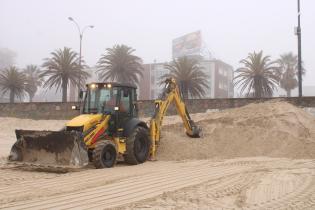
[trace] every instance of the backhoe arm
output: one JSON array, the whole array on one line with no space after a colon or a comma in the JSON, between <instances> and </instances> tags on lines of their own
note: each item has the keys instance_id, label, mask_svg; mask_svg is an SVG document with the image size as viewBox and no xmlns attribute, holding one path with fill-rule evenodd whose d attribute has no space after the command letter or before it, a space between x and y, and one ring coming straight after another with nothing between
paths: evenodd
<instances>
[{"instance_id":1,"label":"backhoe arm","mask_svg":"<svg viewBox=\"0 0 315 210\"><path fill-rule=\"evenodd\" d=\"M150 121L150 134L152 142L151 149L151 158L155 158L156 149L160 139L161 128L162 124L163 118L170 104L175 100L175 104L178 114L181 116L187 135L194 138L200 137L201 130L194 122L190 117L185 104L181 96L178 85L176 83L175 79L170 78L165 81L166 84L161 96L159 99L155 100L155 111Z\"/></svg>"}]
</instances>

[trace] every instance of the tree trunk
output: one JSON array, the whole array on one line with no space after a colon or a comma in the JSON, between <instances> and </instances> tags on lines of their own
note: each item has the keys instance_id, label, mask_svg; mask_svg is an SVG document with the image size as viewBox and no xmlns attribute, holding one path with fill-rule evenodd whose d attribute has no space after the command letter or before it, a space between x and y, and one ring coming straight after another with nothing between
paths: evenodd
<instances>
[{"instance_id":1,"label":"tree trunk","mask_svg":"<svg viewBox=\"0 0 315 210\"><path fill-rule=\"evenodd\" d=\"M291 90L286 90L287 96L287 97L291 97Z\"/></svg>"},{"instance_id":2,"label":"tree trunk","mask_svg":"<svg viewBox=\"0 0 315 210\"><path fill-rule=\"evenodd\" d=\"M252 97L255 98L261 98L262 94L262 89L260 85L260 80L256 78L254 78L254 87L253 85L254 89L254 92Z\"/></svg>"},{"instance_id":3,"label":"tree trunk","mask_svg":"<svg viewBox=\"0 0 315 210\"><path fill-rule=\"evenodd\" d=\"M182 89L181 89L183 100L187 100L188 98L188 90L185 85L182 85Z\"/></svg>"},{"instance_id":4,"label":"tree trunk","mask_svg":"<svg viewBox=\"0 0 315 210\"><path fill-rule=\"evenodd\" d=\"M14 90L10 90L10 103L14 103L14 99L15 95Z\"/></svg>"},{"instance_id":5,"label":"tree trunk","mask_svg":"<svg viewBox=\"0 0 315 210\"><path fill-rule=\"evenodd\" d=\"M255 98L261 98L262 94L261 95L261 90L259 88L255 88L255 92L254 92L252 97Z\"/></svg>"},{"instance_id":6,"label":"tree trunk","mask_svg":"<svg viewBox=\"0 0 315 210\"><path fill-rule=\"evenodd\" d=\"M67 102L67 83L66 79L63 79L62 82L62 102Z\"/></svg>"},{"instance_id":7,"label":"tree trunk","mask_svg":"<svg viewBox=\"0 0 315 210\"><path fill-rule=\"evenodd\" d=\"M182 81L179 81L179 86L183 99L186 100L188 99L188 88L186 82Z\"/></svg>"},{"instance_id":8,"label":"tree trunk","mask_svg":"<svg viewBox=\"0 0 315 210\"><path fill-rule=\"evenodd\" d=\"M29 95L29 102L33 102L33 99L34 95L30 94Z\"/></svg>"},{"instance_id":9,"label":"tree trunk","mask_svg":"<svg viewBox=\"0 0 315 210\"><path fill-rule=\"evenodd\" d=\"M188 90L189 89L185 88L184 93L184 100L187 100L188 98Z\"/></svg>"}]
</instances>

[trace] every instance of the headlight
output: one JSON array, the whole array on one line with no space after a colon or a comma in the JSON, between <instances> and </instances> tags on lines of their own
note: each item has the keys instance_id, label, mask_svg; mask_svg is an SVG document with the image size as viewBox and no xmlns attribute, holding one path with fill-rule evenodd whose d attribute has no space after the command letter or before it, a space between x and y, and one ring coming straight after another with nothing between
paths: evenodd
<instances>
[{"instance_id":1,"label":"headlight","mask_svg":"<svg viewBox=\"0 0 315 210\"><path fill-rule=\"evenodd\" d=\"M95 89L97 86L97 84L91 84L90 87L91 89Z\"/></svg>"}]
</instances>

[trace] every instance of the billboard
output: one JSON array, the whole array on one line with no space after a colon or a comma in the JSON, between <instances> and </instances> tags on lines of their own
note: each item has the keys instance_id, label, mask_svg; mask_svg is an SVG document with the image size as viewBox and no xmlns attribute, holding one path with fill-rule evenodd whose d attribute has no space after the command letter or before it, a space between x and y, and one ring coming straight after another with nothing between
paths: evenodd
<instances>
[{"instance_id":1,"label":"billboard","mask_svg":"<svg viewBox=\"0 0 315 210\"><path fill-rule=\"evenodd\" d=\"M201 51L202 46L201 31L197 31L185 35L175 39L172 42L172 52L173 58L176 58L184 56L193 55L199 55Z\"/></svg>"}]
</instances>

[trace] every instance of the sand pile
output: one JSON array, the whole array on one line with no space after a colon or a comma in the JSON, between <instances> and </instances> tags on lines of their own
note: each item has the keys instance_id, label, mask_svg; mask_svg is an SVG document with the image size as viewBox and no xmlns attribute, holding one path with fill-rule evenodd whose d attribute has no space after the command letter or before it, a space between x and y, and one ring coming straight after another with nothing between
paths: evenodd
<instances>
[{"instance_id":1,"label":"sand pile","mask_svg":"<svg viewBox=\"0 0 315 210\"><path fill-rule=\"evenodd\" d=\"M163 136L158 151L158 160L165 160L201 159L214 158L231 158L236 157L259 156L298 158L315 158L315 119L312 115L297 107L285 102L276 101L256 104L252 104L239 108L227 110L221 112L193 115L193 119L202 127L204 136L200 139L192 139L188 137L182 132L183 128L181 124L169 125L161 132Z\"/></svg>"}]
</instances>

